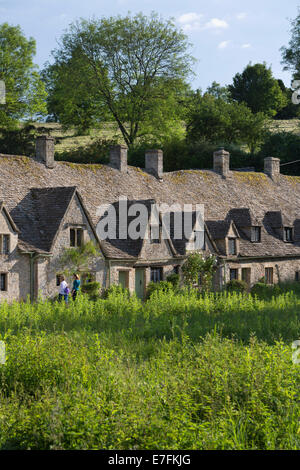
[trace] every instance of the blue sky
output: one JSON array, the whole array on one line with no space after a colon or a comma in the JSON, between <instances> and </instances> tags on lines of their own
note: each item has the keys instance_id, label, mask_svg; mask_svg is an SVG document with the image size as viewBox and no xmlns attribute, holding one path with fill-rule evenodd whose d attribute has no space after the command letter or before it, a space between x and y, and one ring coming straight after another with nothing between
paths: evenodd
<instances>
[{"instance_id":1,"label":"blue sky","mask_svg":"<svg viewBox=\"0 0 300 470\"><path fill-rule=\"evenodd\" d=\"M173 17L179 27L183 28L192 43L191 53L198 60L194 68L196 75L192 83L194 88L200 87L204 90L215 80L223 85L231 83L233 77L237 72L241 72L248 63L266 62L271 67L276 78L281 78L286 85L290 85L290 73L282 71L280 47L288 44L290 36L290 19L296 18L299 2L295 0L208 0L108 0L0 0L0 23L7 22L14 25L19 24L27 36L33 36L37 42L37 55L35 61L41 67L49 59L51 50L56 47L57 40L72 21L80 17L125 15L129 10L132 14L141 11L146 14L155 11L165 18Z\"/></svg>"}]
</instances>

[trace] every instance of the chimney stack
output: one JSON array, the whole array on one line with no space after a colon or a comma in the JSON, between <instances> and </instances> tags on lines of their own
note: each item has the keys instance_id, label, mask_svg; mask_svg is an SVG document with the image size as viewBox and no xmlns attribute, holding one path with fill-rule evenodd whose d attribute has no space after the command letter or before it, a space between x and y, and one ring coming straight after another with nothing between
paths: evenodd
<instances>
[{"instance_id":1,"label":"chimney stack","mask_svg":"<svg viewBox=\"0 0 300 470\"><path fill-rule=\"evenodd\" d=\"M50 136L44 135L40 136L38 136L36 140L36 159L46 165L46 167L51 169L54 168L55 163L54 158L54 138Z\"/></svg>"},{"instance_id":2,"label":"chimney stack","mask_svg":"<svg viewBox=\"0 0 300 470\"><path fill-rule=\"evenodd\" d=\"M230 165L229 167L230 160L230 156L229 152L225 151L224 148L219 149L213 153L213 170L224 178L225 178L229 175L230 171Z\"/></svg>"},{"instance_id":3,"label":"chimney stack","mask_svg":"<svg viewBox=\"0 0 300 470\"><path fill-rule=\"evenodd\" d=\"M145 167L146 171L152 174L159 179L162 179L163 175L163 151L158 149L154 149L152 150L147 150L145 154Z\"/></svg>"},{"instance_id":4,"label":"chimney stack","mask_svg":"<svg viewBox=\"0 0 300 470\"><path fill-rule=\"evenodd\" d=\"M280 159L278 158L268 157L264 159L264 173L267 175L272 179L276 179L280 174Z\"/></svg>"},{"instance_id":5,"label":"chimney stack","mask_svg":"<svg viewBox=\"0 0 300 470\"><path fill-rule=\"evenodd\" d=\"M127 172L127 146L122 144L123 145L116 145L110 148L110 164L112 167L117 169L122 172Z\"/></svg>"}]
</instances>

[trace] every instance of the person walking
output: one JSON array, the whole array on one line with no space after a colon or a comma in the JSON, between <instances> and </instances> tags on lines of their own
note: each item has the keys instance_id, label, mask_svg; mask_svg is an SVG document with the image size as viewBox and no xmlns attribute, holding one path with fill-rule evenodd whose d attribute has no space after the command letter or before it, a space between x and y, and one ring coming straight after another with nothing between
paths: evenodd
<instances>
[{"instance_id":1,"label":"person walking","mask_svg":"<svg viewBox=\"0 0 300 470\"><path fill-rule=\"evenodd\" d=\"M69 288L67 283L65 280L64 276L61 276L60 280L61 280L59 288L59 297L58 299L60 303L64 298L66 304L68 303L69 291L70 293Z\"/></svg>"},{"instance_id":2,"label":"person walking","mask_svg":"<svg viewBox=\"0 0 300 470\"><path fill-rule=\"evenodd\" d=\"M74 273L73 275L74 281L73 279L72 296L74 302L76 298L79 291L80 285L80 279L78 274Z\"/></svg>"}]
</instances>

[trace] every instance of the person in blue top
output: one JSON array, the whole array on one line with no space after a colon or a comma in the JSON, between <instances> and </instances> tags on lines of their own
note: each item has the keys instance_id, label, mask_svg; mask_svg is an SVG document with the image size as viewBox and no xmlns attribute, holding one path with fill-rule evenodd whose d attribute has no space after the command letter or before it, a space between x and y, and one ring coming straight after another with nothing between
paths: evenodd
<instances>
[{"instance_id":1,"label":"person in blue top","mask_svg":"<svg viewBox=\"0 0 300 470\"><path fill-rule=\"evenodd\" d=\"M72 296L74 302L76 298L79 291L80 285L80 280L78 274L74 273L73 276L74 278L72 290Z\"/></svg>"}]
</instances>

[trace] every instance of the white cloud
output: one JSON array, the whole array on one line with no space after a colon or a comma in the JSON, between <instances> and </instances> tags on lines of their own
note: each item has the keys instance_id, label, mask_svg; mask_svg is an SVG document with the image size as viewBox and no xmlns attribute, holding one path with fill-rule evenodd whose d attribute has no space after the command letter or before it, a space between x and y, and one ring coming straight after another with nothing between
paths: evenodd
<instances>
[{"instance_id":1,"label":"white cloud","mask_svg":"<svg viewBox=\"0 0 300 470\"><path fill-rule=\"evenodd\" d=\"M247 14L248 13L242 12L240 14L239 12L236 16L236 17L238 20L242 20L246 18Z\"/></svg>"},{"instance_id":2,"label":"white cloud","mask_svg":"<svg viewBox=\"0 0 300 470\"><path fill-rule=\"evenodd\" d=\"M251 46L251 44L247 43L246 44L242 44L241 47L241 48L245 49L246 48L250 48Z\"/></svg>"},{"instance_id":3,"label":"white cloud","mask_svg":"<svg viewBox=\"0 0 300 470\"><path fill-rule=\"evenodd\" d=\"M183 30L186 31L204 30L208 29L212 30L217 31L228 28L229 24L225 21L217 18L213 18L205 23L202 21L204 15L193 12L189 12L191 13L186 13L178 17L177 21L181 25Z\"/></svg>"},{"instance_id":4,"label":"white cloud","mask_svg":"<svg viewBox=\"0 0 300 470\"><path fill-rule=\"evenodd\" d=\"M182 25L182 29L185 31L200 30L201 28L201 21L200 21L203 16L202 14L199 14L192 12L181 15L178 19L178 22Z\"/></svg>"},{"instance_id":5,"label":"white cloud","mask_svg":"<svg viewBox=\"0 0 300 470\"><path fill-rule=\"evenodd\" d=\"M225 20L223 20L216 18L212 18L211 20L207 22L204 26L205 29L213 29L217 30L224 29L228 28L229 25L228 24Z\"/></svg>"},{"instance_id":6,"label":"white cloud","mask_svg":"<svg viewBox=\"0 0 300 470\"><path fill-rule=\"evenodd\" d=\"M220 49L224 49L228 46L231 41L229 40L225 41L223 41L218 44L218 48Z\"/></svg>"}]
</instances>

